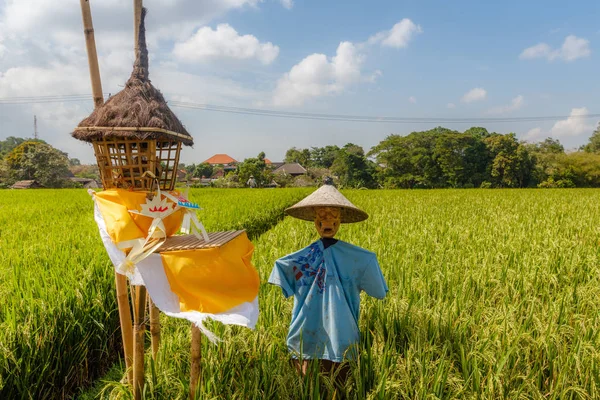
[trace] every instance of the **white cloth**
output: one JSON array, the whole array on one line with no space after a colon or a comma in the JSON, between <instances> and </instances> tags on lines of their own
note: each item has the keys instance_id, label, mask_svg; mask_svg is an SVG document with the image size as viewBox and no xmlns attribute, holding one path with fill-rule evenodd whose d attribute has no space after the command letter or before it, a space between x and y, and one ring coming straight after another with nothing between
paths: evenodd
<instances>
[{"instance_id":1,"label":"white cloth","mask_svg":"<svg viewBox=\"0 0 600 400\"><path fill-rule=\"evenodd\" d=\"M181 311L178 296L171 289L165 272L160 254L154 253L135 265L132 273L126 274L131 285L145 285L148 293L158 309L168 316L187 320L195 324L210 341L214 343L219 339L202 324L208 318L229 325L237 325L254 329L257 321L259 312L258 305L258 296L251 302L245 302L225 312L216 314L204 313L196 311ZM118 273L117 267L125 261L126 255L112 241L107 231L105 222L98 206L95 201L94 216L100 232L101 238L116 271Z\"/></svg>"}]
</instances>

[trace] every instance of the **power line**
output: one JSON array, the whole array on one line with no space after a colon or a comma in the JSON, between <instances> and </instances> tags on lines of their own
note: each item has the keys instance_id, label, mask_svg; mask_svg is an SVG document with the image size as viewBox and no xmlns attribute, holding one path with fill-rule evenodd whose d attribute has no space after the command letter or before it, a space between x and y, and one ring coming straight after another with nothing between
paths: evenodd
<instances>
[{"instance_id":1,"label":"power line","mask_svg":"<svg viewBox=\"0 0 600 400\"><path fill-rule=\"evenodd\" d=\"M173 100L168 103L172 106L180 108L225 113L280 118L329 121L375 123L388 123L401 124L412 123L461 124L493 123L536 122L564 120L569 118L578 119L600 118L600 113L570 116L568 115L509 117L489 117L485 118L477 117L454 118L448 117L408 117L376 116L337 114L312 113L250 108L216 105ZM88 94L71 94L65 95L33 96L0 98L0 105L34 104L41 103L88 101L93 97ZM105 93L106 98L110 95Z\"/></svg>"},{"instance_id":2,"label":"power line","mask_svg":"<svg viewBox=\"0 0 600 400\"><path fill-rule=\"evenodd\" d=\"M93 97L90 95L52 95L48 96L34 96L14 97L0 98L0 105L28 104L47 103L59 102L82 101L89 101Z\"/></svg>"},{"instance_id":3,"label":"power line","mask_svg":"<svg viewBox=\"0 0 600 400\"><path fill-rule=\"evenodd\" d=\"M593 118L600 117L600 114L591 114L571 116L544 116L522 117L492 117L486 118L468 117L470 118L426 117L421 118L415 117L364 116L358 115L350 115L306 113L261 109L234 107L176 101L172 101L168 103L175 107L208 111L250 115L254 115L285 118L306 119L351 122L390 123L469 123L496 122L529 122L552 121L561 120L569 118Z\"/></svg>"}]
</instances>

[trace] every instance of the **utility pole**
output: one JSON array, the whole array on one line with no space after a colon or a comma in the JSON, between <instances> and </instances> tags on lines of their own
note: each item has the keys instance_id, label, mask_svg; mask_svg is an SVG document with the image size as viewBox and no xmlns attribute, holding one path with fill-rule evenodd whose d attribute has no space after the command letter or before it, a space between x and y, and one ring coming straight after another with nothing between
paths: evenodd
<instances>
[{"instance_id":1,"label":"utility pole","mask_svg":"<svg viewBox=\"0 0 600 400\"><path fill-rule=\"evenodd\" d=\"M36 115L34 115L34 139L37 140L38 138L37 120L37 119Z\"/></svg>"}]
</instances>

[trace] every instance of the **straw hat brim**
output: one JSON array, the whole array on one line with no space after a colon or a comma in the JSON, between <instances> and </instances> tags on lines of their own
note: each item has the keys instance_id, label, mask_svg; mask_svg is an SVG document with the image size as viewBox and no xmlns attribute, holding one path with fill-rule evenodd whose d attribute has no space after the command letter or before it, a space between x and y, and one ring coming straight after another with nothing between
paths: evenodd
<instances>
[{"instance_id":1,"label":"straw hat brim","mask_svg":"<svg viewBox=\"0 0 600 400\"><path fill-rule=\"evenodd\" d=\"M368 218L368 214L355 206L332 185L323 185L314 192L293 206L286 209L286 214L299 219L310 221L314 221L316 216L315 209L318 207L335 207L341 209L341 223L351 223L363 221Z\"/></svg>"},{"instance_id":2,"label":"straw hat brim","mask_svg":"<svg viewBox=\"0 0 600 400\"><path fill-rule=\"evenodd\" d=\"M342 206L335 204L315 204L310 206L304 206L298 207L294 206L285 210L286 214L296 218L308 221L314 221L316 216L315 208L319 207L335 207L341 209L341 223L352 223L364 221L368 218L368 214L360 209L346 206Z\"/></svg>"}]
</instances>

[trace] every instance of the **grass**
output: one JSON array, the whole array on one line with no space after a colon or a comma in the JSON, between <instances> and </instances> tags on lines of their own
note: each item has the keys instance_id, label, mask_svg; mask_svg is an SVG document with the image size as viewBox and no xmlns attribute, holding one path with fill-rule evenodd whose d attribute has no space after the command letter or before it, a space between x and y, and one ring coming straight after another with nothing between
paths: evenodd
<instances>
[{"instance_id":1,"label":"grass","mask_svg":"<svg viewBox=\"0 0 600 400\"><path fill-rule=\"evenodd\" d=\"M342 226L339 238L376 252L391 291L384 301L362 298L360 356L347 387L349 398L388 399L488 399L511 398L544 399L600 399L600 246L600 191L589 189L570 190L443 190L421 191L344 191L348 198L371 215L367 222ZM110 373L95 381L93 389L76 393L79 399L131 399L129 390L119 382L123 372L122 361L114 359L119 344L112 270L95 231L89 199L80 191L5 192L0 192L0 287L1 294L0 345L0 398L29 398L60 397L63 389L83 387L111 364ZM318 398L323 387L315 384L315 376L304 382L290 365L285 342L293 302L283 299L279 289L265 284L275 259L310 244L317 236L311 223L288 218L280 220L284 203L291 203L304 194L285 190L194 191L191 198L206 209L198 214L209 230L230 229L256 222L254 261L262 280L259 296L261 314L256 331L211 323L212 330L225 340L217 346L202 340L202 380L198 398L215 399L285 398L298 399ZM163 339L156 364L148 358L146 399L184 399L188 398L190 324L161 316Z\"/></svg>"},{"instance_id":2,"label":"grass","mask_svg":"<svg viewBox=\"0 0 600 400\"><path fill-rule=\"evenodd\" d=\"M361 354L347 387L349 398L390 399L486 399L509 398L548 399L592 399L600 397L600 322L599 241L600 192L596 190L444 190L436 191L346 191L347 197L370 214L368 222L343 226L338 237L376 252L391 292L383 302L363 296L360 324L362 333ZM320 385L300 379L290 365L285 343L292 303L282 297L279 289L265 284L275 259L310 244L316 237L312 224L287 218L255 240L254 262L263 280L259 297L261 313L256 331L213 324L212 328L225 340L217 347L203 340L202 384L198 398L271 398L302 399L319 397ZM148 375L146 398L187 399L189 374L189 324L163 317L164 337L158 360ZM106 378L100 390L84 398L130 398L130 392L117 381Z\"/></svg>"},{"instance_id":3,"label":"grass","mask_svg":"<svg viewBox=\"0 0 600 400\"><path fill-rule=\"evenodd\" d=\"M114 286L114 271L100 240L93 216L93 202L84 190L34 190L28 191L0 191L0 399L39 399L67 397L87 386L118 360L121 342ZM283 209L303 196L307 191L196 190L191 192L191 197L205 208L199 216L209 230L230 229L246 226L251 234L256 235L270 227L283 217Z\"/></svg>"}]
</instances>

